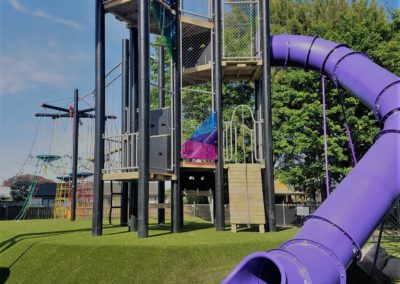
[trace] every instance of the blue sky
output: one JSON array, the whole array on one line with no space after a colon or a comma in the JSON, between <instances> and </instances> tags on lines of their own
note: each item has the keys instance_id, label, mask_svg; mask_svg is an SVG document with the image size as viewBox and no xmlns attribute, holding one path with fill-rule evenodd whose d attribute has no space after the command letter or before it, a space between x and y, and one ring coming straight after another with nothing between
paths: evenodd
<instances>
[{"instance_id":1,"label":"blue sky","mask_svg":"<svg viewBox=\"0 0 400 284\"><path fill-rule=\"evenodd\" d=\"M57 101L53 104L67 107L70 100L58 100L72 96L74 88L79 88L82 95L92 91L94 84L94 0L74 0L62 1L40 0L0 0L0 158L0 181L15 174L29 153L33 138L39 119L33 116L35 112L40 112L39 103ZM128 36L125 25L115 20L113 16L107 15L107 67L113 66L120 61L121 39ZM56 123L53 138L52 151L58 154L67 154L70 149L70 122L68 118ZM33 154L49 153L51 132L53 122L49 119L42 119L38 140L34 147ZM110 91L114 93L119 91L117 83Z\"/></svg>"},{"instance_id":2,"label":"blue sky","mask_svg":"<svg viewBox=\"0 0 400 284\"><path fill-rule=\"evenodd\" d=\"M15 174L29 153L38 120L33 114L40 111L39 106L41 102L50 102L62 106L67 106L71 101L65 98L71 97L74 88L79 88L82 95L92 91L94 84L94 0L70 0L66 1L42 0L0 0L0 181ZM106 19L107 55L106 66L110 68L120 61L121 39L128 36L124 25L108 15ZM52 151L63 155L70 151L70 123L67 119L62 122L58 122L53 133L53 140ZM53 121L43 119L40 124L40 133L33 152L34 155L49 152ZM379 1L393 7L400 8L400 1L396 0ZM120 85L117 83L107 91L112 95L118 96ZM118 111L119 105L114 101L109 111ZM82 138L84 144L88 144L88 132ZM90 129L91 123L85 122L83 129ZM198 0L185 0L192 3L199 4ZM92 101L89 95L88 102ZM33 168L28 166L27 171Z\"/></svg>"}]
</instances>

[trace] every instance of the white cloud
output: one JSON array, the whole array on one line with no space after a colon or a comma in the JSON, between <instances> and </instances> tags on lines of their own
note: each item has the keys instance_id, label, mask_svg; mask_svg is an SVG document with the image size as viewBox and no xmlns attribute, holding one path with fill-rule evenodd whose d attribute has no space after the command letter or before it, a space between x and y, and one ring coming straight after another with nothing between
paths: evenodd
<instances>
[{"instance_id":1,"label":"white cloud","mask_svg":"<svg viewBox=\"0 0 400 284\"><path fill-rule=\"evenodd\" d=\"M10 3L13 8L17 11L24 14L39 17L47 20L53 22L60 24L73 29L80 30L82 29L81 25L73 21L57 17L52 16L43 11L38 10L36 11L30 11L26 8L17 0L10 0Z\"/></svg>"},{"instance_id":2,"label":"white cloud","mask_svg":"<svg viewBox=\"0 0 400 284\"><path fill-rule=\"evenodd\" d=\"M7 93L15 93L37 87L40 84L58 85L63 84L63 80L62 76L51 72L51 70L47 70L40 67L38 61L33 58L19 58L3 57L0 57L1 72L0 70L1 77L0 80L0 95L4 95Z\"/></svg>"},{"instance_id":3,"label":"white cloud","mask_svg":"<svg viewBox=\"0 0 400 284\"><path fill-rule=\"evenodd\" d=\"M55 44L50 42L36 47L32 46L28 49L23 47L0 52L0 96L35 89L45 85L60 89L70 86L74 81L79 80L79 76L75 70L88 63L93 58L89 55L82 51L65 52L64 48L60 48Z\"/></svg>"}]
</instances>

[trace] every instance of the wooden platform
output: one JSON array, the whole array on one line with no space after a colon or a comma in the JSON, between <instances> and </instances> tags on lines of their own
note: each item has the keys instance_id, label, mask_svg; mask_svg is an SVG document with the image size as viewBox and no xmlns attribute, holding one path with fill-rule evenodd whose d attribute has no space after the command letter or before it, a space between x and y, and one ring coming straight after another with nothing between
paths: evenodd
<instances>
[{"instance_id":1,"label":"wooden platform","mask_svg":"<svg viewBox=\"0 0 400 284\"><path fill-rule=\"evenodd\" d=\"M124 173L104 173L102 177L103 181L129 181L138 180L139 176L139 172L128 172ZM155 181L165 181L176 180L176 176L174 174L170 173L151 172L150 175L150 180Z\"/></svg>"},{"instance_id":2,"label":"wooden platform","mask_svg":"<svg viewBox=\"0 0 400 284\"><path fill-rule=\"evenodd\" d=\"M186 161L182 161L181 164L181 168L194 169L215 169L215 163L213 162L196 162Z\"/></svg>"},{"instance_id":3,"label":"wooden platform","mask_svg":"<svg viewBox=\"0 0 400 284\"><path fill-rule=\"evenodd\" d=\"M233 61L223 60L221 64L222 64L222 73L224 80L249 80L253 81L258 79L261 77L262 69L262 65L263 65L261 60L247 61Z\"/></svg>"},{"instance_id":4,"label":"wooden platform","mask_svg":"<svg viewBox=\"0 0 400 284\"><path fill-rule=\"evenodd\" d=\"M264 209L264 203L262 185L262 178L261 174L262 164L229 164L228 178L230 210L230 218L231 228L233 232L236 232L237 225L244 224L248 225L253 224L259 225L260 232L264 232L264 226L266 223L266 219Z\"/></svg>"},{"instance_id":5,"label":"wooden platform","mask_svg":"<svg viewBox=\"0 0 400 284\"><path fill-rule=\"evenodd\" d=\"M235 61L223 60L221 64L222 66L222 74L223 80L229 81L248 80L252 81L257 80L261 77L262 69L262 61L258 60L250 61ZM197 84L204 83L210 81L212 68L212 64L206 64L184 69L182 75L182 83L185 88L193 84Z\"/></svg>"},{"instance_id":6,"label":"wooden platform","mask_svg":"<svg viewBox=\"0 0 400 284\"><path fill-rule=\"evenodd\" d=\"M108 0L104 2L104 8L106 13L110 13L114 15L118 20L126 23L134 27L137 27L138 19L138 0ZM160 32L157 21L151 19L150 26L150 31L155 34L159 34Z\"/></svg>"},{"instance_id":7,"label":"wooden platform","mask_svg":"<svg viewBox=\"0 0 400 284\"><path fill-rule=\"evenodd\" d=\"M104 8L106 13L110 13L114 15L118 20L126 23L134 27L137 27L138 17L138 0L105 0L104 3ZM212 22L198 19L189 16L181 15L181 22L202 27L209 29L213 29L214 25ZM159 26L158 25L157 20L150 16L150 32L156 34L160 34ZM171 9L166 3L161 0L155 0L159 3L165 7L167 12L171 13L172 15L176 14L175 10ZM193 34L190 29L183 27L182 32L184 36L190 33L193 37Z\"/></svg>"}]
</instances>

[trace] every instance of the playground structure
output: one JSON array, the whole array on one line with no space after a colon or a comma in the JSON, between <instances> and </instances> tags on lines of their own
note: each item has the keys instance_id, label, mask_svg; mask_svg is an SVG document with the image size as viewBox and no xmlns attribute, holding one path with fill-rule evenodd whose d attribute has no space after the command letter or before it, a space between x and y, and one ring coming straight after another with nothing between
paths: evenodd
<instances>
[{"instance_id":1,"label":"playground structure","mask_svg":"<svg viewBox=\"0 0 400 284\"><path fill-rule=\"evenodd\" d=\"M61 218L72 219L72 216L77 219L83 219L88 218L92 216L93 192L93 184L92 180L93 174L90 172L78 172L76 176L76 194L75 198L76 202L75 210L75 214L73 214L72 210L72 204L73 194L72 189L73 181L73 174L71 173L64 176L58 176L57 179L58 180L57 184L55 201L53 214L55 219Z\"/></svg>"},{"instance_id":2,"label":"playground structure","mask_svg":"<svg viewBox=\"0 0 400 284\"><path fill-rule=\"evenodd\" d=\"M94 107L79 110L79 100L89 103L83 99L94 92L79 98L79 93L76 89L72 99L73 105L69 104L65 107L44 103L41 104L42 111L34 115L39 118L36 131L29 155L14 179L18 182L19 177L22 175L29 161L35 160L34 172L31 183L28 190L28 196L16 219L20 220L25 218L28 211L31 206L39 206L32 202L43 180L47 182L55 182L57 186L54 200L53 213L54 218L65 218L73 221L77 218L88 218L92 216L93 202L93 142L91 138L93 135L93 116ZM45 139L50 145L50 149L44 154L33 156L33 152L37 152L40 144L37 139ZM45 135L45 131L40 128L45 128L43 118L49 118L52 120L50 138L40 137ZM118 117L109 114L105 119L114 120ZM62 118L68 118L68 120L62 120L68 124L58 125ZM79 135L79 128L84 131L84 135ZM83 123L82 119L89 119L89 123ZM72 145L72 150L70 153L68 144ZM64 153L59 155L52 154L54 152ZM52 110L54 113L48 113L47 110ZM72 98L66 98L59 101L68 100ZM68 143L70 137L72 137L71 143ZM79 153L79 144L82 146ZM44 177L50 178L48 181ZM110 83L116 80L114 78Z\"/></svg>"},{"instance_id":3,"label":"playground structure","mask_svg":"<svg viewBox=\"0 0 400 284\"><path fill-rule=\"evenodd\" d=\"M25 161L24 165L17 174L14 181L18 183L18 179L23 175L24 168L28 163L30 161L34 161L34 172L30 181L29 187L27 191L28 194L21 209L15 219L18 220L24 220L29 210L33 204L35 199L35 195L43 182L45 176L49 174L50 171L52 175L63 174L65 170L65 158L57 155L43 154L34 156L29 155L28 159Z\"/></svg>"},{"instance_id":4,"label":"playground structure","mask_svg":"<svg viewBox=\"0 0 400 284\"><path fill-rule=\"evenodd\" d=\"M70 118L72 127L72 162L71 173L66 173L60 174L56 177L58 181L57 183L56 194L53 213L55 219L58 218L64 218L71 219L73 222L77 217L82 218L91 216L90 211L92 207L93 188L90 177L94 175L89 172L78 172L79 162L78 152L79 146L79 124L81 123L80 119L94 117L92 113L94 109L90 108L79 110L79 91L75 89L73 99L74 104L70 105L66 108L44 103L41 104L42 109L57 111L57 113L47 113L43 112L34 114L37 117L45 117L50 118L54 121L63 118ZM90 154L91 150L88 148L86 155ZM109 116L106 118L115 118L110 116ZM88 167L88 165L83 167Z\"/></svg>"},{"instance_id":5,"label":"playground structure","mask_svg":"<svg viewBox=\"0 0 400 284\"><path fill-rule=\"evenodd\" d=\"M165 219L165 182L170 181L172 185L171 212L172 219L171 232L179 232L183 225L183 195L207 196L214 207L215 226L217 230L225 230L224 203L228 192L231 207L236 209L230 212L233 232L237 225L258 225L262 233L268 225L270 230L275 231L273 180L272 168L264 165L272 165L271 140L271 119L267 86L268 72L262 72L262 63L260 39L257 32L259 28L259 12L258 1L227 1L224 5L224 13L214 14L213 1L197 1L198 11L191 9L190 1L179 3L175 1L152 1L143 4L144 14L139 18L139 1L98 1L96 13L97 24L96 113L96 136L95 157L93 235L102 235L104 182L122 181L121 204L121 225L128 224L131 231L139 231L139 237L148 237L148 184L150 180L159 182L159 222L163 223ZM130 40L122 40L122 90L121 133L111 135L105 130L106 124L102 117L107 108L105 92L104 13L112 13L117 19L126 23L130 31ZM222 80L248 80L255 81L256 109L239 105L233 113L231 121L222 122ZM200 111L188 103L188 99L200 95L205 101ZM150 32L162 39L161 43L150 44ZM236 24L235 13L239 13L246 24ZM234 168L245 178L245 182L238 182ZM215 16L223 20L224 25L215 25ZM244 196L240 189L243 185L246 189ZM257 183L251 181L256 176ZM219 43L227 43L222 47Z\"/></svg>"},{"instance_id":6,"label":"playground structure","mask_svg":"<svg viewBox=\"0 0 400 284\"><path fill-rule=\"evenodd\" d=\"M93 134L93 127L91 123L86 124L85 135L79 135L80 124L83 124L81 120L86 119L92 120L95 116L93 113L94 109L92 106L84 109L79 109L79 101L84 101L84 98L94 93L92 92L82 97L79 96L79 91L75 88L73 99L73 105L70 105L66 108L44 103L40 106L45 110L50 109L58 113L51 113L43 112L34 114L37 117L45 117L50 118L54 121L64 118L68 118L71 120L72 136L72 159L71 172L67 174L65 172L61 175L55 176L58 180L53 214L55 218L67 218L73 221L77 218L87 218L92 216L93 204L93 144L89 141ZM84 150L86 158L79 157L79 144L87 144ZM114 120L118 118L113 115L108 115L104 118L108 120ZM107 76L113 73L121 64L111 69ZM121 75L118 75L109 82L109 84L113 83ZM79 141L80 136L82 141Z\"/></svg>"},{"instance_id":7,"label":"playground structure","mask_svg":"<svg viewBox=\"0 0 400 284\"><path fill-rule=\"evenodd\" d=\"M378 66L362 53L353 51L344 44L338 44L315 37L291 35L269 36L268 1L205 1L208 12L204 15L186 10L180 1L145 1L97 0L96 5L96 137L95 151L93 235L102 235L103 184L105 180L123 181L121 214L132 231L138 230L140 237L147 237L148 225L148 181L153 180L160 181L159 202L162 207L163 188L162 182L169 180L172 184L172 232L179 232L183 225L182 206L182 191L194 181L213 180L216 230L225 230L224 208L225 192L224 185L227 184L231 207L244 219L231 222L235 226L241 223L260 223L267 226L268 231L275 231L270 101L270 65L298 67L319 72L358 98L373 111L383 128L371 149L321 206L317 211L307 217L303 227L295 238L285 243L278 249L267 252L258 252L249 256L225 279L224 283L346 283L346 267L360 258L361 248L400 195L399 171L400 167L400 96L399 77ZM118 19L127 23L130 30L130 41L124 40L123 95L123 127L121 136L105 137L105 92L104 13L113 13ZM251 129L243 120L235 119L224 124L222 118L222 80L256 80L256 107ZM171 108L166 110L162 102L157 110L150 110L151 85L150 62L150 32L162 35L171 54L170 90L163 86L162 76L158 76L158 97L161 103L165 92L170 95ZM193 96L199 92L209 92L211 106L198 129L188 134L182 126L189 115L182 116L185 94ZM239 11L250 20L240 27L246 29L254 28L246 42L251 44L241 46L243 30L238 27L228 29L238 21L233 11ZM262 221L253 221L251 209L256 206L264 210L256 214ZM241 141L249 141L248 147L237 147ZM242 157L238 159L236 149L244 149ZM110 153L118 156L109 164ZM244 204L235 204L236 199ZM262 204L252 204L253 200Z\"/></svg>"}]
</instances>

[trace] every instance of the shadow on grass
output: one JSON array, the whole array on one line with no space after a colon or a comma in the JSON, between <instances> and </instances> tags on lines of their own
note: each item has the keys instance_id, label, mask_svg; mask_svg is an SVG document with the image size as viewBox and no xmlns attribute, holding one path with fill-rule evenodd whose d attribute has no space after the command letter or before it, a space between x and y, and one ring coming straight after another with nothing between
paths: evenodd
<instances>
[{"instance_id":1,"label":"shadow on grass","mask_svg":"<svg viewBox=\"0 0 400 284\"><path fill-rule=\"evenodd\" d=\"M259 226L257 225L251 225L250 227L244 226L246 227L240 226L242 227L238 227L237 231L240 232L259 232ZM280 232L292 229L293 228L287 227L277 227L276 230L276 232ZM267 233L268 233L267 229L266 232Z\"/></svg>"},{"instance_id":2,"label":"shadow on grass","mask_svg":"<svg viewBox=\"0 0 400 284\"><path fill-rule=\"evenodd\" d=\"M211 223L204 223L190 222L186 222L184 228L183 226L182 232L196 231L201 230L209 229L214 227L215 226Z\"/></svg>"},{"instance_id":3,"label":"shadow on grass","mask_svg":"<svg viewBox=\"0 0 400 284\"><path fill-rule=\"evenodd\" d=\"M92 229L89 228L85 229L70 230L56 231L49 231L45 232L33 233L22 234L16 235L0 243L0 254L11 248L13 246L19 242L29 239L35 239L44 237L60 235L78 232L90 231Z\"/></svg>"},{"instance_id":4,"label":"shadow on grass","mask_svg":"<svg viewBox=\"0 0 400 284\"><path fill-rule=\"evenodd\" d=\"M10 271L13 266L32 248L36 243L33 243L21 253L10 265L9 267L0 267L0 283L5 283L6 281L9 277L11 272Z\"/></svg>"},{"instance_id":5,"label":"shadow on grass","mask_svg":"<svg viewBox=\"0 0 400 284\"><path fill-rule=\"evenodd\" d=\"M9 277L10 273L10 269L8 268L0 267L0 283L5 283L6 281Z\"/></svg>"},{"instance_id":6,"label":"shadow on grass","mask_svg":"<svg viewBox=\"0 0 400 284\"><path fill-rule=\"evenodd\" d=\"M0 254L7 250L19 242L25 240L29 239L33 239L45 237L54 236L79 232L90 232L92 228L83 228L85 229L66 230L50 231L33 233L29 233L16 235L0 243ZM119 225L106 225L102 228L105 229L112 229L120 227Z\"/></svg>"},{"instance_id":7,"label":"shadow on grass","mask_svg":"<svg viewBox=\"0 0 400 284\"><path fill-rule=\"evenodd\" d=\"M171 225L170 223L162 224L154 224L154 223L149 225L149 230L153 232L152 233L149 237L157 237L165 235L172 234L171 229ZM194 231L198 231L212 228L215 226L211 223L193 222L190 221L185 223L183 227L180 231L180 233L184 233Z\"/></svg>"}]
</instances>

